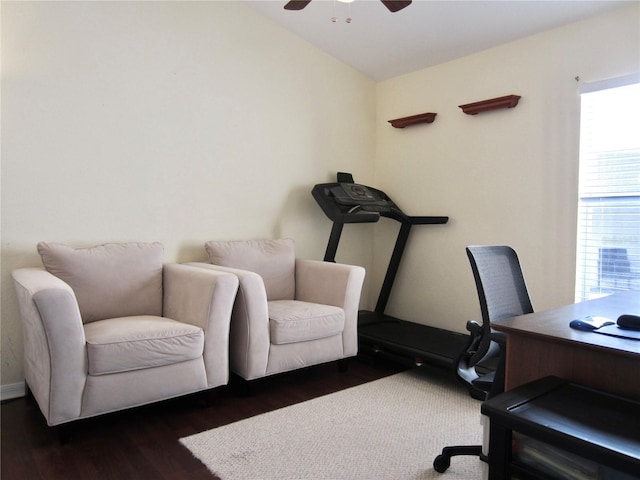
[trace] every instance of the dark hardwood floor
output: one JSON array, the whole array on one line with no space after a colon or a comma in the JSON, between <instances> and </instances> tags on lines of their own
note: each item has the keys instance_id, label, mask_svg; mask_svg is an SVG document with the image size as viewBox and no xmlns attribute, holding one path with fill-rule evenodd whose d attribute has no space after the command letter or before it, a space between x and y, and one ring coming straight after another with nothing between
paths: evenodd
<instances>
[{"instance_id":1,"label":"dark hardwood floor","mask_svg":"<svg viewBox=\"0 0 640 480\"><path fill-rule=\"evenodd\" d=\"M340 372L335 362L252 382L250 395L233 385L212 390L206 403L201 395L190 396L72 423L65 442L59 443L55 431L47 426L34 400L30 397L10 400L1 404L1 479L6 480L62 479L66 480L119 479L216 479L213 475L178 442L179 438L374 380L404 370L402 366L378 360L358 358L351 361L347 372Z\"/></svg>"}]
</instances>

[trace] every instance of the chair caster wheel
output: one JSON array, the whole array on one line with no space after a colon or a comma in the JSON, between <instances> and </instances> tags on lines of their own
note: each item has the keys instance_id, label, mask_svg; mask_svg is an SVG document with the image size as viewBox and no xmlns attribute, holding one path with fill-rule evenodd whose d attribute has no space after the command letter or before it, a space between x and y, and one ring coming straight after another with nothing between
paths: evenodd
<instances>
[{"instance_id":1,"label":"chair caster wheel","mask_svg":"<svg viewBox=\"0 0 640 480\"><path fill-rule=\"evenodd\" d=\"M440 473L444 473L448 468L450 465L450 459L442 455L438 455L435 459L433 463L433 467L436 471Z\"/></svg>"}]
</instances>

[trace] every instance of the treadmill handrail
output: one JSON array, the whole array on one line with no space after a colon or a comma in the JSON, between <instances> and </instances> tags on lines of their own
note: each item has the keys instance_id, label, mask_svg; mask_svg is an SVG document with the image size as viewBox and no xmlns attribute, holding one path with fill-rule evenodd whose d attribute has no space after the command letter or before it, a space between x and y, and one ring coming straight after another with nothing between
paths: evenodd
<instances>
[{"instance_id":1,"label":"treadmill handrail","mask_svg":"<svg viewBox=\"0 0 640 480\"><path fill-rule=\"evenodd\" d=\"M447 216L410 216L408 217L412 225L437 224L446 224L450 218Z\"/></svg>"}]
</instances>

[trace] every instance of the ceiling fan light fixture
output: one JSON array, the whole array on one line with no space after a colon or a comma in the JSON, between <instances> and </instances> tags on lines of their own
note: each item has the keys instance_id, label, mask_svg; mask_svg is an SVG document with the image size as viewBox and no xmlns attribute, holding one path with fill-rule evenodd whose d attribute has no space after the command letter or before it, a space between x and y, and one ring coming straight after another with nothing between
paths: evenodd
<instances>
[{"instance_id":1,"label":"ceiling fan light fixture","mask_svg":"<svg viewBox=\"0 0 640 480\"><path fill-rule=\"evenodd\" d=\"M395 12L399 11L403 9L412 3L412 0L380 0L390 12ZM284 9L289 10L301 10L305 8L312 0L290 0L285 4ZM351 3L355 0L336 0L345 3Z\"/></svg>"},{"instance_id":2,"label":"ceiling fan light fixture","mask_svg":"<svg viewBox=\"0 0 640 480\"><path fill-rule=\"evenodd\" d=\"M334 14L331 18L332 23L336 23L338 18L335 14L336 1L342 3L347 4L349 13L349 15L345 20L348 25L352 22L352 18L350 17L351 7L351 3L355 0L334 0L333 4L334 6Z\"/></svg>"}]
</instances>

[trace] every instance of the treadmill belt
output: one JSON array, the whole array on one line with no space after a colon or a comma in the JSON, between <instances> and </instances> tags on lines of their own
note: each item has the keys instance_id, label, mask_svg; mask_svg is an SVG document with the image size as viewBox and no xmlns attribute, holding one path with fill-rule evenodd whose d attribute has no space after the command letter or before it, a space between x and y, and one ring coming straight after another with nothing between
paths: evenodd
<instances>
[{"instance_id":1,"label":"treadmill belt","mask_svg":"<svg viewBox=\"0 0 640 480\"><path fill-rule=\"evenodd\" d=\"M468 339L466 335L420 324L398 320L365 324L359 326L359 338L366 343L379 346L381 348L389 348L399 353L405 353L411 356L420 356L426 360L430 359L440 361L437 363L452 363L460 354L466 346Z\"/></svg>"}]
</instances>

